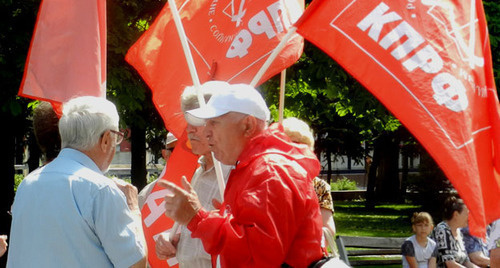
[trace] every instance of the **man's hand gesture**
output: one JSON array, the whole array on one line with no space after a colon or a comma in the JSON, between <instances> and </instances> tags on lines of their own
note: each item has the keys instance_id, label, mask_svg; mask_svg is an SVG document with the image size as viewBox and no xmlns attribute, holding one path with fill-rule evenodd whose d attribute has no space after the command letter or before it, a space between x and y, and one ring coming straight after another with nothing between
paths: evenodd
<instances>
[{"instance_id":1,"label":"man's hand gesture","mask_svg":"<svg viewBox=\"0 0 500 268\"><path fill-rule=\"evenodd\" d=\"M170 182L163 180L159 180L158 183L160 186L170 190L171 193L165 196L165 212L166 216L171 218L180 224L187 225L196 214L202 207L197 195L191 185L183 175L182 180L183 189Z\"/></svg>"}]
</instances>

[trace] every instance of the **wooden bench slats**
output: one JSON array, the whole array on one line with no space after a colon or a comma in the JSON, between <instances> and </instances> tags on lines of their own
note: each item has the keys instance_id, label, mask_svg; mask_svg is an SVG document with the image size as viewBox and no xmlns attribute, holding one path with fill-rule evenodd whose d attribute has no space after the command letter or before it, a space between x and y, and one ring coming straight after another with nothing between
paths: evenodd
<instances>
[{"instance_id":1,"label":"wooden bench slats","mask_svg":"<svg viewBox=\"0 0 500 268\"><path fill-rule=\"evenodd\" d=\"M345 236L341 236L345 247L351 247L374 248L400 248L402 244L406 238L396 237L365 237Z\"/></svg>"},{"instance_id":2,"label":"wooden bench slats","mask_svg":"<svg viewBox=\"0 0 500 268\"><path fill-rule=\"evenodd\" d=\"M402 263L401 259L390 259L386 260L354 260L350 261L350 265L353 266L372 265L383 265L400 264Z\"/></svg>"},{"instance_id":3,"label":"wooden bench slats","mask_svg":"<svg viewBox=\"0 0 500 268\"><path fill-rule=\"evenodd\" d=\"M401 250L399 249L369 249L365 250L348 250L348 255L351 256L357 256L376 255L394 255L401 254Z\"/></svg>"},{"instance_id":4,"label":"wooden bench slats","mask_svg":"<svg viewBox=\"0 0 500 268\"><path fill-rule=\"evenodd\" d=\"M371 265L380 265L401 264L401 246L406 239L401 237L366 237L344 236L338 236L336 241L340 257L345 263L352 266ZM372 258L376 256L376 260ZM345 248L351 248L348 250Z\"/></svg>"}]
</instances>

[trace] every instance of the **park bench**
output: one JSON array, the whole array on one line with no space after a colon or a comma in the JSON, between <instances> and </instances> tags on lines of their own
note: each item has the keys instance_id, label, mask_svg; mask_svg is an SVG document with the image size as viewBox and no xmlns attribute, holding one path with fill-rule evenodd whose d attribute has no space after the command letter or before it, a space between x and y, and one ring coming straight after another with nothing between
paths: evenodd
<instances>
[{"instance_id":1,"label":"park bench","mask_svg":"<svg viewBox=\"0 0 500 268\"><path fill-rule=\"evenodd\" d=\"M402 264L401 247L406 238L398 237L372 237L350 236L337 236L336 241L340 259L350 266L379 265Z\"/></svg>"}]
</instances>

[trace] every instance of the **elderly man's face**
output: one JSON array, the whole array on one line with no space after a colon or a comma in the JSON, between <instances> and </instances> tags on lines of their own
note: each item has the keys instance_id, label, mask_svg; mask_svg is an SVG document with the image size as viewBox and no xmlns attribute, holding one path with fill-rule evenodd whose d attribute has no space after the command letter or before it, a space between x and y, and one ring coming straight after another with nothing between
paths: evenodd
<instances>
[{"instance_id":1,"label":"elderly man's face","mask_svg":"<svg viewBox=\"0 0 500 268\"><path fill-rule=\"evenodd\" d=\"M204 134L204 126L195 126L188 124L186 128L186 130L188 134L188 139L190 140L192 152L197 155L204 155L209 153L210 151L207 138Z\"/></svg>"},{"instance_id":2,"label":"elderly man's face","mask_svg":"<svg viewBox=\"0 0 500 268\"><path fill-rule=\"evenodd\" d=\"M208 139L208 142L210 149L218 160L224 164L229 165L234 165L245 146L246 142L244 136L244 127L241 122L246 115L241 114L239 113L231 112L221 116L207 120L204 133Z\"/></svg>"}]
</instances>

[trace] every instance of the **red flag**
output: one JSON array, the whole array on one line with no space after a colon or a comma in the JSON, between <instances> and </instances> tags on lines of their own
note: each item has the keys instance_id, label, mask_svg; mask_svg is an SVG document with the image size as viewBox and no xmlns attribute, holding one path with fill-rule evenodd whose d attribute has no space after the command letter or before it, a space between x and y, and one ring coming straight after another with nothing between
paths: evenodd
<instances>
[{"instance_id":1,"label":"red flag","mask_svg":"<svg viewBox=\"0 0 500 268\"><path fill-rule=\"evenodd\" d=\"M65 1L43 0L38 13L38 17L25 66L24 76L18 95L25 97L49 101L53 103L62 103L76 96L88 95L101 97L105 97L106 89L106 0L88 1L71 0Z\"/></svg>"},{"instance_id":2,"label":"red flag","mask_svg":"<svg viewBox=\"0 0 500 268\"><path fill-rule=\"evenodd\" d=\"M499 104L493 78L490 46L482 2L477 0L475 6L464 0L420 1L344 0L315 0L297 24L299 33L322 49L338 62L380 100L420 141L438 163L466 203L471 212L469 219L471 233L484 235L484 229L487 224L500 217L500 186L500 175L494 167L493 153L500 154L494 147L500 144L498 109Z\"/></svg>"},{"instance_id":3,"label":"red flag","mask_svg":"<svg viewBox=\"0 0 500 268\"><path fill-rule=\"evenodd\" d=\"M179 0L176 1L201 83L210 80L223 80L231 83L242 82L249 83L272 51L290 27L302 13L304 0L249 0L189 1ZM169 7L166 5L150 28L129 50L126 60L136 68L153 92L153 100L165 123L168 130L177 136L183 131L185 124L180 108L179 97L184 87L193 84ZM298 35L294 35L260 81L262 82L296 62L302 53L303 39Z\"/></svg>"},{"instance_id":4,"label":"red flag","mask_svg":"<svg viewBox=\"0 0 500 268\"><path fill-rule=\"evenodd\" d=\"M169 232L173 226L174 222L173 220L165 216L164 196L169 192L167 190L155 184L150 194L147 198L141 211L143 222L143 228L148 248L148 262L151 267L173 267L177 265L177 260L173 258L166 261L158 259L155 250L155 242L157 235L163 232ZM184 132L178 142L168 162L166 171L161 179L167 179L181 186L181 180L182 176L186 176L190 180L197 166L197 156L191 153L191 149L187 141L187 132Z\"/></svg>"}]
</instances>

